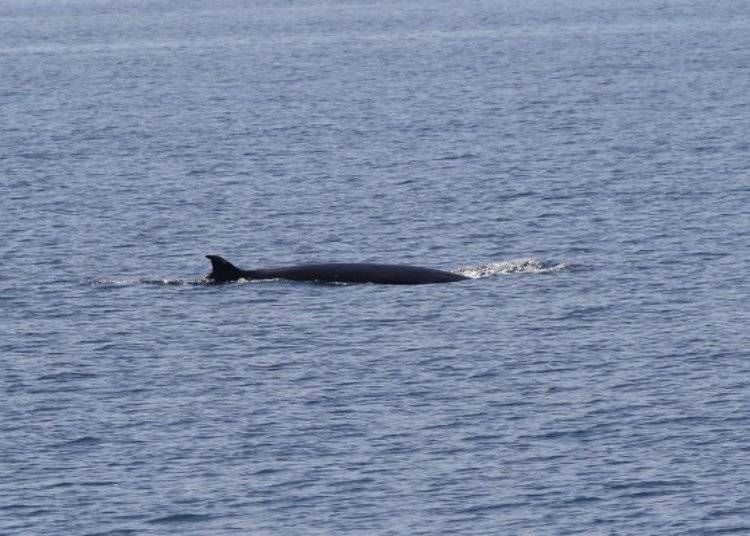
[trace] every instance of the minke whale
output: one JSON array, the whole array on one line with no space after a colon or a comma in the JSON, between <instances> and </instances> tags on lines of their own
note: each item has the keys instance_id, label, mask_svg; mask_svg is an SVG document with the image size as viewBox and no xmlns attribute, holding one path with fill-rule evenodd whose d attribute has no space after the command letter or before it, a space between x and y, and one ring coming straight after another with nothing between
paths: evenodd
<instances>
[{"instance_id":1,"label":"minke whale","mask_svg":"<svg viewBox=\"0 0 750 536\"><path fill-rule=\"evenodd\" d=\"M206 279L213 283L225 283L239 280L284 279L296 281L307 281L333 283L369 283L376 284L409 285L456 282L470 278L459 274L418 266L363 263L335 263L315 264L246 270L238 268L220 256L214 255L206 255L212 264L212 270Z\"/></svg>"}]
</instances>

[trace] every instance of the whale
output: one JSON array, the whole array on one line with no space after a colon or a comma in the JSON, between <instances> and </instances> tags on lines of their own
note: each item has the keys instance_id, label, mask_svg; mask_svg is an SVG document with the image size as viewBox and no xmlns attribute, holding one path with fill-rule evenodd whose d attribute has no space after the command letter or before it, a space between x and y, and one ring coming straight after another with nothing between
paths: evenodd
<instances>
[{"instance_id":1,"label":"whale","mask_svg":"<svg viewBox=\"0 0 750 536\"><path fill-rule=\"evenodd\" d=\"M242 279L247 280L282 279L296 281L332 283L363 283L395 285L413 285L455 282L470 279L466 276L446 271L418 266L365 263L335 263L309 264L255 269L249 270L238 268L219 255L205 255L212 263L212 271L205 277L209 283L226 283Z\"/></svg>"}]
</instances>

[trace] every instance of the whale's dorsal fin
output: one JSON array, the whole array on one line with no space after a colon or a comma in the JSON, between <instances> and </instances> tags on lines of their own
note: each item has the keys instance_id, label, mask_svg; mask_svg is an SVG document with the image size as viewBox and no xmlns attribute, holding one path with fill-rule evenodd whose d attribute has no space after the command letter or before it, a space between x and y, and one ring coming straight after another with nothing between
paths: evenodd
<instances>
[{"instance_id":1,"label":"whale's dorsal fin","mask_svg":"<svg viewBox=\"0 0 750 536\"><path fill-rule=\"evenodd\" d=\"M234 281L241 278L245 275L244 271L236 267L221 256L213 255L205 255L212 262L212 272L208 275L208 279L219 283L223 282Z\"/></svg>"}]
</instances>

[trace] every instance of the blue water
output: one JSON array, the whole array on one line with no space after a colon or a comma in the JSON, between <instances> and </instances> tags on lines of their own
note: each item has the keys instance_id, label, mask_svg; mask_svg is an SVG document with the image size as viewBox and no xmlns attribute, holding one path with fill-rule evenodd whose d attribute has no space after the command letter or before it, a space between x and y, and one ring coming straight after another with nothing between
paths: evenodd
<instances>
[{"instance_id":1,"label":"blue water","mask_svg":"<svg viewBox=\"0 0 750 536\"><path fill-rule=\"evenodd\" d=\"M0 535L244 534L281 535L338 534L750 534L750 141L750 4L743 1L546 1L203 1L3 0L0 17ZM424 286L328 285L271 281L205 286L206 254L220 254L244 268L331 260L417 264L469 274L467 282Z\"/></svg>"}]
</instances>

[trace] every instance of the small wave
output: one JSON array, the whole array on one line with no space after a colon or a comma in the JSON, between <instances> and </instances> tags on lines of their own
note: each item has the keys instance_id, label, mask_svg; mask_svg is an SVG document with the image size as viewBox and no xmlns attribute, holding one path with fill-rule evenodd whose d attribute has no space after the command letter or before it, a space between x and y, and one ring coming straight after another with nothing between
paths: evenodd
<instances>
[{"instance_id":1,"label":"small wave","mask_svg":"<svg viewBox=\"0 0 750 536\"><path fill-rule=\"evenodd\" d=\"M91 446L101 444L102 440L98 438L90 436L85 436L75 439L56 445L56 447L76 447Z\"/></svg>"},{"instance_id":2,"label":"small wave","mask_svg":"<svg viewBox=\"0 0 750 536\"><path fill-rule=\"evenodd\" d=\"M175 514L153 519L149 520L148 523L153 524L185 523L202 522L214 519L214 516L202 514L183 513L181 514Z\"/></svg>"},{"instance_id":3,"label":"small wave","mask_svg":"<svg viewBox=\"0 0 750 536\"><path fill-rule=\"evenodd\" d=\"M464 153L448 155L441 157L435 159L435 161L449 161L453 160L472 159L477 157L478 155L468 152Z\"/></svg>"},{"instance_id":4,"label":"small wave","mask_svg":"<svg viewBox=\"0 0 750 536\"><path fill-rule=\"evenodd\" d=\"M58 373L48 374L38 377L38 381L60 381L64 382L82 379L86 379L95 378L97 374L74 372L60 372Z\"/></svg>"},{"instance_id":5,"label":"small wave","mask_svg":"<svg viewBox=\"0 0 750 536\"><path fill-rule=\"evenodd\" d=\"M550 274L559 272L572 267L572 264L567 262L547 262L534 259L524 258L495 262L474 266L467 266L459 268L455 272L471 278L484 278L500 275L521 273L530 274Z\"/></svg>"},{"instance_id":6,"label":"small wave","mask_svg":"<svg viewBox=\"0 0 750 536\"><path fill-rule=\"evenodd\" d=\"M115 530L104 532L99 532L90 534L89 536L128 536L132 534L136 534L138 531L135 529L113 529Z\"/></svg>"}]
</instances>

